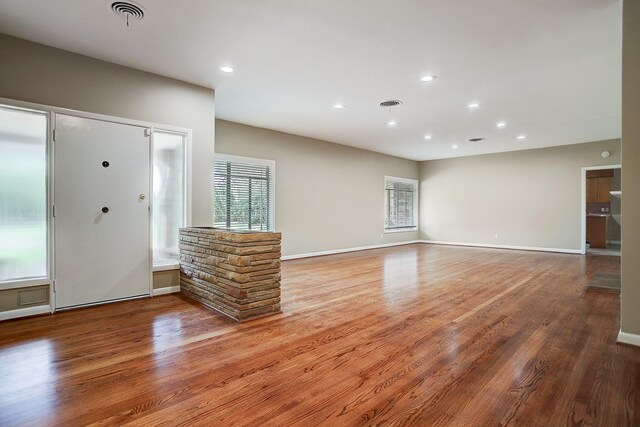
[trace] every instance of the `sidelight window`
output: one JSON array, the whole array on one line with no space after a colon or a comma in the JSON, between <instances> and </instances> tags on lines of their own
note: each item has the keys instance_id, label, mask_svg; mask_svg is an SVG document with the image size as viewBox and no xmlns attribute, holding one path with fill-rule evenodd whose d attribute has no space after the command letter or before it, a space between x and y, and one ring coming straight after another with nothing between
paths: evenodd
<instances>
[{"instance_id":1,"label":"sidelight window","mask_svg":"<svg viewBox=\"0 0 640 427\"><path fill-rule=\"evenodd\" d=\"M48 117L46 113L2 106L0 110L0 282L48 277L47 258L47 167L46 156Z\"/></svg>"},{"instance_id":2,"label":"sidelight window","mask_svg":"<svg viewBox=\"0 0 640 427\"><path fill-rule=\"evenodd\" d=\"M155 267L174 264L178 262L179 257L178 238L178 229L186 225L186 199L185 166L186 138L185 134L160 131L155 130L153 144L153 263Z\"/></svg>"}]
</instances>

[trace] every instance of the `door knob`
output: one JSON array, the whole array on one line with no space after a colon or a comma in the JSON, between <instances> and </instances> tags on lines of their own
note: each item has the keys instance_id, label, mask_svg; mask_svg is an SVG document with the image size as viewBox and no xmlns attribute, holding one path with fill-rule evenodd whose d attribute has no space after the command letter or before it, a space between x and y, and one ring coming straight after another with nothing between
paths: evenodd
<instances>
[{"instance_id":1,"label":"door knob","mask_svg":"<svg viewBox=\"0 0 640 427\"><path fill-rule=\"evenodd\" d=\"M141 200L144 200L146 196L144 195L146 194L140 194L139 197Z\"/></svg>"},{"instance_id":2,"label":"door knob","mask_svg":"<svg viewBox=\"0 0 640 427\"><path fill-rule=\"evenodd\" d=\"M106 207L102 207L102 209L101 209L103 213L107 213L109 212L109 208L105 206Z\"/></svg>"}]
</instances>

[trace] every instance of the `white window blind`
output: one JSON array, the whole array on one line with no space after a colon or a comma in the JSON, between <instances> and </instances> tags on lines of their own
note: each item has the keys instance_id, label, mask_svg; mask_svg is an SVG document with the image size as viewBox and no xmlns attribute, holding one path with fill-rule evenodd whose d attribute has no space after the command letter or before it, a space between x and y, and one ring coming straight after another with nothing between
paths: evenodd
<instances>
[{"instance_id":1,"label":"white window blind","mask_svg":"<svg viewBox=\"0 0 640 427\"><path fill-rule=\"evenodd\" d=\"M273 187L273 166L272 162L256 159L240 158L218 155L214 168L214 190L215 194L214 219L214 226L239 230L256 230L267 231L273 229L273 207L272 203Z\"/></svg>"},{"instance_id":2,"label":"white window blind","mask_svg":"<svg viewBox=\"0 0 640 427\"><path fill-rule=\"evenodd\" d=\"M418 186L417 181L403 178L385 177L385 230L392 231L414 230L417 229L417 207L418 197L417 192Z\"/></svg>"}]
</instances>

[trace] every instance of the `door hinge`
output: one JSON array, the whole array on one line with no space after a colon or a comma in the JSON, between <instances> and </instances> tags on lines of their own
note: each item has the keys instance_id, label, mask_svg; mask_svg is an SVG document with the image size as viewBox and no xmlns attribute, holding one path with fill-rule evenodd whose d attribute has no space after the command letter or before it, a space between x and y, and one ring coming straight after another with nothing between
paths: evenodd
<instances>
[{"instance_id":1,"label":"door hinge","mask_svg":"<svg viewBox=\"0 0 640 427\"><path fill-rule=\"evenodd\" d=\"M54 217L56 216L56 212L55 205L53 205L52 208L52 216Z\"/></svg>"},{"instance_id":2,"label":"door hinge","mask_svg":"<svg viewBox=\"0 0 640 427\"><path fill-rule=\"evenodd\" d=\"M151 136L151 130L150 128L146 128L144 132L144 136L147 137Z\"/></svg>"},{"instance_id":3,"label":"door hinge","mask_svg":"<svg viewBox=\"0 0 640 427\"><path fill-rule=\"evenodd\" d=\"M52 282L53 288L53 292L56 292L56 280L53 280Z\"/></svg>"},{"instance_id":4,"label":"door hinge","mask_svg":"<svg viewBox=\"0 0 640 427\"><path fill-rule=\"evenodd\" d=\"M56 129L53 129L52 134L52 138L53 142L56 142Z\"/></svg>"}]
</instances>

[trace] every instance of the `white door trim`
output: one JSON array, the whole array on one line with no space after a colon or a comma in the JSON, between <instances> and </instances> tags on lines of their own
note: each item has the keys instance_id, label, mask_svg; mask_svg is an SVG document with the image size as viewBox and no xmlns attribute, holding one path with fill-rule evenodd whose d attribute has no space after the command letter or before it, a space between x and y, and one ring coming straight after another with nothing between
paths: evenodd
<instances>
[{"instance_id":1,"label":"white door trim","mask_svg":"<svg viewBox=\"0 0 640 427\"><path fill-rule=\"evenodd\" d=\"M586 252L586 177L587 171L597 170L614 169L620 169L622 168L621 164L616 164L612 165L605 165L599 166L581 167L581 205L580 209L581 225L581 230L580 253L584 255Z\"/></svg>"}]
</instances>

